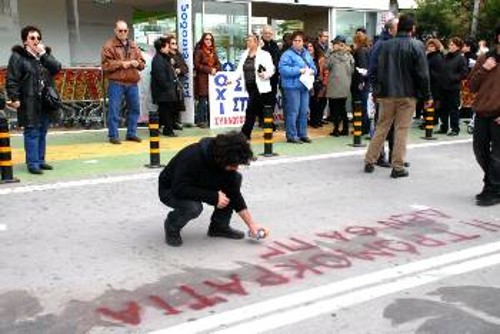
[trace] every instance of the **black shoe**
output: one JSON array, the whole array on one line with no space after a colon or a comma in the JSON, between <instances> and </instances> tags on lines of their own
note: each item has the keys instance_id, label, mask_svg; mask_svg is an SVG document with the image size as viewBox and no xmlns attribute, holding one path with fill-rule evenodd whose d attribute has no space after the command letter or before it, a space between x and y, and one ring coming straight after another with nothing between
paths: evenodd
<instances>
[{"instance_id":1,"label":"black shoe","mask_svg":"<svg viewBox=\"0 0 500 334\"><path fill-rule=\"evenodd\" d=\"M378 159L375 164L378 166L382 167L387 168L391 167L391 164L387 161L384 159Z\"/></svg>"},{"instance_id":2,"label":"black shoe","mask_svg":"<svg viewBox=\"0 0 500 334\"><path fill-rule=\"evenodd\" d=\"M44 173L43 172L41 169L37 168L28 168L28 172L32 174L40 175Z\"/></svg>"},{"instance_id":3,"label":"black shoe","mask_svg":"<svg viewBox=\"0 0 500 334\"><path fill-rule=\"evenodd\" d=\"M300 142L301 141L305 143L312 143L312 140L308 137L304 137L300 138Z\"/></svg>"},{"instance_id":4,"label":"black shoe","mask_svg":"<svg viewBox=\"0 0 500 334\"><path fill-rule=\"evenodd\" d=\"M498 204L500 204L500 193L496 192L489 192L487 193L479 199L477 200L476 204L483 207L490 206Z\"/></svg>"},{"instance_id":5,"label":"black shoe","mask_svg":"<svg viewBox=\"0 0 500 334\"><path fill-rule=\"evenodd\" d=\"M289 143L298 144L303 144L303 142L299 139L287 139L288 144Z\"/></svg>"},{"instance_id":6,"label":"black shoe","mask_svg":"<svg viewBox=\"0 0 500 334\"><path fill-rule=\"evenodd\" d=\"M392 169L390 177L393 178L407 177L409 176L409 172L408 171L404 169L400 170Z\"/></svg>"},{"instance_id":7,"label":"black shoe","mask_svg":"<svg viewBox=\"0 0 500 334\"><path fill-rule=\"evenodd\" d=\"M136 136L130 136L132 137L127 137L126 139L127 141L131 141L139 143L143 142L142 141L142 139Z\"/></svg>"},{"instance_id":8,"label":"black shoe","mask_svg":"<svg viewBox=\"0 0 500 334\"><path fill-rule=\"evenodd\" d=\"M109 141L112 145L113 144L117 145L121 144L121 141L117 138L110 138Z\"/></svg>"},{"instance_id":9,"label":"black shoe","mask_svg":"<svg viewBox=\"0 0 500 334\"><path fill-rule=\"evenodd\" d=\"M446 135L449 136L458 136L459 134L459 132L453 130L451 131Z\"/></svg>"},{"instance_id":10,"label":"black shoe","mask_svg":"<svg viewBox=\"0 0 500 334\"><path fill-rule=\"evenodd\" d=\"M340 136L340 132L336 130L333 130L329 135L334 137L338 137Z\"/></svg>"},{"instance_id":11,"label":"black shoe","mask_svg":"<svg viewBox=\"0 0 500 334\"><path fill-rule=\"evenodd\" d=\"M170 132L166 131L163 131L163 133L162 134L167 137L177 137L179 136L172 131Z\"/></svg>"},{"instance_id":12,"label":"black shoe","mask_svg":"<svg viewBox=\"0 0 500 334\"><path fill-rule=\"evenodd\" d=\"M177 123L173 125L173 129L176 130L182 131L183 129L183 128L182 124Z\"/></svg>"},{"instance_id":13,"label":"black shoe","mask_svg":"<svg viewBox=\"0 0 500 334\"><path fill-rule=\"evenodd\" d=\"M168 224L168 220L166 219L164 223L165 238L165 242L169 245L174 247L178 247L183 245L183 241L180 234L180 230L172 227Z\"/></svg>"},{"instance_id":14,"label":"black shoe","mask_svg":"<svg viewBox=\"0 0 500 334\"><path fill-rule=\"evenodd\" d=\"M245 236L244 232L234 229L228 226L226 227L220 227L216 228L211 225L210 226L207 235L210 237L220 237L232 239L243 239Z\"/></svg>"},{"instance_id":15,"label":"black shoe","mask_svg":"<svg viewBox=\"0 0 500 334\"><path fill-rule=\"evenodd\" d=\"M45 163L41 163L43 164L40 164L40 169L45 170L53 170L53 166L50 165Z\"/></svg>"},{"instance_id":16,"label":"black shoe","mask_svg":"<svg viewBox=\"0 0 500 334\"><path fill-rule=\"evenodd\" d=\"M489 187L485 186L480 193L479 193L475 195L475 199L479 201L480 200L484 199L491 195L492 192L493 194L493 190Z\"/></svg>"},{"instance_id":17,"label":"black shoe","mask_svg":"<svg viewBox=\"0 0 500 334\"><path fill-rule=\"evenodd\" d=\"M375 169L374 164L370 163L365 163L364 170L365 173L373 173Z\"/></svg>"}]
</instances>

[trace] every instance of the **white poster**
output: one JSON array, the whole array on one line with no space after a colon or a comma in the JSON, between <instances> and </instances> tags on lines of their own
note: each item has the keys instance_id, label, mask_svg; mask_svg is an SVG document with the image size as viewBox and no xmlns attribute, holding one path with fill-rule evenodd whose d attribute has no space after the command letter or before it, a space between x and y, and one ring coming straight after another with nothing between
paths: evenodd
<instances>
[{"instance_id":1,"label":"white poster","mask_svg":"<svg viewBox=\"0 0 500 334\"><path fill-rule=\"evenodd\" d=\"M194 123L194 95L193 72L193 39L192 0L177 0L178 33L177 40L179 49L188 67L189 71L183 83L186 112L181 113L182 121L189 123Z\"/></svg>"},{"instance_id":2,"label":"white poster","mask_svg":"<svg viewBox=\"0 0 500 334\"><path fill-rule=\"evenodd\" d=\"M248 101L248 94L243 88L241 79L227 84L228 78L231 82L234 77L234 72L228 72L222 71L213 76L209 76L209 94L210 116L210 128L217 128L240 127L244 124L245 118L245 113ZM277 95L278 100L274 115L275 122L282 121L282 105L281 96Z\"/></svg>"}]
</instances>

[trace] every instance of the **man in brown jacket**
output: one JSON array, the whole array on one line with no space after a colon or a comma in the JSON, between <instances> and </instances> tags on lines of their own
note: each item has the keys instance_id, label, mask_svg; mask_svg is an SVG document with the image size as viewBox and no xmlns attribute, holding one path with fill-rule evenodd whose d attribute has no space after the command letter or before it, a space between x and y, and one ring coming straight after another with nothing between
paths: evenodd
<instances>
[{"instance_id":1,"label":"man in brown jacket","mask_svg":"<svg viewBox=\"0 0 500 334\"><path fill-rule=\"evenodd\" d=\"M128 39L129 31L127 23L122 20L118 20L115 25L115 36L107 40L102 47L101 58L101 62L103 70L109 81L108 92L108 134L110 143L115 144L121 144L118 131L118 126L123 95L125 96L128 112L126 140L130 141L141 142L141 140L137 135L137 123L140 112L140 106L138 82L140 79L139 71L143 70L145 66L145 61L136 43Z\"/></svg>"},{"instance_id":2,"label":"man in brown jacket","mask_svg":"<svg viewBox=\"0 0 500 334\"><path fill-rule=\"evenodd\" d=\"M480 57L469 76L468 82L472 91L477 93L473 108L476 114L474 125L473 140L473 147L475 156L478 163L484 172L484 186L482 192L476 195L477 206L491 206L500 203L500 100L498 97L500 93L500 26L497 26L495 33L495 44L488 53Z\"/></svg>"}]
</instances>

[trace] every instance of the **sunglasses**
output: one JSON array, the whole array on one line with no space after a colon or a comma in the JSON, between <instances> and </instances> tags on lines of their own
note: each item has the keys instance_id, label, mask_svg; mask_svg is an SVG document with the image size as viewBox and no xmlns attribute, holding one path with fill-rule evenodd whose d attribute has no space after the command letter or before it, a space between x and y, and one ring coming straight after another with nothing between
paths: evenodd
<instances>
[{"instance_id":1,"label":"sunglasses","mask_svg":"<svg viewBox=\"0 0 500 334\"><path fill-rule=\"evenodd\" d=\"M39 36L30 36L29 39L33 41L37 40L40 41L41 41L41 37Z\"/></svg>"},{"instance_id":2,"label":"sunglasses","mask_svg":"<svg viewBox=\"0 0 500 334\"><path fill-rule=\"evenodd\" d=\"M118 32L121 33L127 33L128 31L128 29L119 29Z\"/></svg>"}]
</instances>

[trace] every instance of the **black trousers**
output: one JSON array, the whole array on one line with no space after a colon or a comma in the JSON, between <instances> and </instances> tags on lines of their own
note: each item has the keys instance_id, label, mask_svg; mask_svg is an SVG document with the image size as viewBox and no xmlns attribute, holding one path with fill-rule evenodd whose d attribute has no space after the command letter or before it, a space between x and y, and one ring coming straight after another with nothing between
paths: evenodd
<instances>
[{"instance_id":1,"label":"black trousers","mask_svg":"<svg viewBox=\"0 0 500 334\"><path fill-rule=\"evenodd\" d=\"M349 124L346 107L347 98L330 98L328 101L331 114L334 126L334 131L339 129L340 123L342 122L342 134L348 134Z\"/></svg>"},{"instance_id":2,"label":"black trousers","mask_svg":"<svg viewBox=\"0 0 500 334\"><path fill-rule=\"evenodd\" d=\"M160 126L161 126L165 127L163 129L164 133L172 133L173 131L173 126L175 114L177 113L176 107L176 103L174 102L159 102L158 105L159 120Z\"/></svg>"},{"instance_id":3,"label":"black trousers","mask_svg":"<svg viewBox=\"0 0 500 334\"><path fill-rule=\"evenodd\" d=\"M264 93L259 93L256 84L246 84L246 89L248 93L249 98L247 107L245 115L245 121L242 127L241 131L246 137L249 141L251 139L251 135L257 117L259 117L262 121L263 115L264 106L268 105L270 106L274 106L275 99L272 92Z\"/></svg>"},{"instance_id":4,"label":"black trousers","mask_svg":"<svg viewBox=\"0 0 500 334\"><path fill-rule=\"evenodd\" d=\"M167 216L167 220L170 226L180 230L190 221L197 218L203 210L203 206L202 202L193 200L180 199L173 196L170 189L161 190L161 188L159 193L161 202L172 209ZM225 227L229 226L229 225L233 210L230 205L223 209L215 208L211 218L211 224L214 224L218 226Z\"/></svg>"},{"instance_id":5,"label":"black trousers","mask_svg":"<svg viewBox=\"0 0 500 334\"><path fill-rule=\"evenodd\" d=\"M493 118L480 117L476 115L473 133L473 149L477 161L484 173L484 179L483 177L484 186L500 193L500 125L495 122Z\"/></svg>"},{"instance_id":6,"label":"black trousers","mask_svg":"<svg viewBox=\"0 0 500 334\"><path fill-rule=\"evenodd\" d=\"M453 131L458 132L460 131L459 124L459 117L460 95L460 90L456 91L444 91L440 101L439 117L441 122L440 130L444 131L448 131L449 127Z\"/></svg>"},{"instance_id":7,"label":"black trousers","mask_svg":"<svg viewBox=\"0 0 500 334\"><path fill-rule=\"evenodd\" d=\"M323 117L325 106L326 108L327 101L326 97L322 97L312 96L310 98L310 124L313 125L318 125L322 124Z\"/></svg>"}]
</instances>

